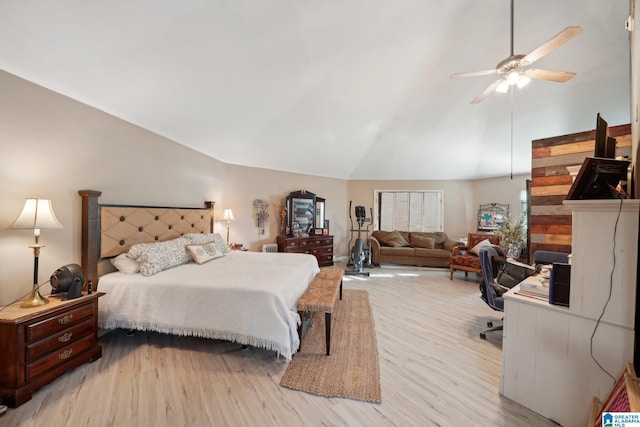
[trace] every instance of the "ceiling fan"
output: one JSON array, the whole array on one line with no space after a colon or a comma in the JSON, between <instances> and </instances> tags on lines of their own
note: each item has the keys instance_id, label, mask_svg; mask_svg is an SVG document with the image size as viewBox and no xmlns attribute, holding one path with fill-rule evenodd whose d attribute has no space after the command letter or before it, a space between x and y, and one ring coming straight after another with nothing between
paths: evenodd
<instances>
[{"instance_id":1,"label":"ceiling fan","mask_svg":"<svg viewBox=\"0 0 640 427\"><path fill-rule=\"evenodd\" d=\"M565 82L576 76L574 72L529 68L527 67L578 35L584 30L578 26L572 26L568 27L526 55L514 55L514 0L511 0L511 35L510 56L498 63L495 69L453 74L451 78L479 76L496 74L499 78L488 86L482 93L472 100L470 104L477 104L494 91L505 93L511 87L515 85L519 88L523 87L532 79L544 80L556 82Z\"/></svg>"}]
</instances>

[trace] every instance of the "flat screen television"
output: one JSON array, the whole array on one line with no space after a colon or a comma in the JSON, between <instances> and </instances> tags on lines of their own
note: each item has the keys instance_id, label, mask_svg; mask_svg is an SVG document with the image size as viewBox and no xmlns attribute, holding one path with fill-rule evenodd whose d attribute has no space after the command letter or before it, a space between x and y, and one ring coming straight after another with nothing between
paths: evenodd
<instances>
[{"instance_id":1,"label":"flat screen television","mask_svg":"<svg viewBox=\"0 0 640 427\"><path fill-rule=\"evenodd\" d=\"M618 160L609 158L587 157L583 163L565 199L569 200L610 199L617 198L628 198L628 194L619 192L615 189L621 181L627 181L627 173L630 161L626 160Z\"/></svg>"},{"instance_id":2,"label":"flat screen television","mask_svg":"<svg viewBox=\"0 0 640 427\"><path fill-rule=\"evenodd\" d=\"M608 123L601 117L600 113L597 114L596 133L595 140L594 157L606 158L615 159L616 143L616 139L610 136L609 133Z\"/></svg>"}]
</instances>

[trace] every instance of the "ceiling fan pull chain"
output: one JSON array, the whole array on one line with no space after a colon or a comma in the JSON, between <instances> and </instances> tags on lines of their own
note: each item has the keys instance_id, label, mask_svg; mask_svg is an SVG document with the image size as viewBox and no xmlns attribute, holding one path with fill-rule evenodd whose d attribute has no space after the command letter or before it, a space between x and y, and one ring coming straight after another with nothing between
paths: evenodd
<instances>
[{"instance_id":1,"label":"ceiling fan pull chain","mask_svg":"<svg viewBox=\"0 0 640 427\"><path fill-rule=\"evenodd\" d=\"M511 0L511 6L510 27L510 57L514 56L514 0Z\"/></svg>"},{"instance_id":2,"label":"ceiling fan pull chain","mask_svg":"<svg viewBox=\"0 0 640 427\"><path fill-rule=\"evenodd\" d=\"M513 120L514 114L513 109L514 103L513 98L514 100L514 89L512 85L510 88L510 108L511 112L510 123L510 152L511 150L510 157L510 177L513 181L513 161L514 157L513 134L514 134L513 129Z\"/></svg>"}]
</instances>

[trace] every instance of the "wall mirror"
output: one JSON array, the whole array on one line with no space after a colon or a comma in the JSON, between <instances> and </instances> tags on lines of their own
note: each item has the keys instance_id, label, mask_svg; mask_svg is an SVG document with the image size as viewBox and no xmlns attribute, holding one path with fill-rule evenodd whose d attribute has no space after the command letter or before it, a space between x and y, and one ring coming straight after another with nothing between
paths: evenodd
<instances>
[{"instance_id":1,"label":"wall mirror","mask_svg":"<svg viewBox=\"0 0 640 427\"><path fill-rule=\"evenodd\" d=\"M322 235L325 228L326 220L325 205L326 199L318 197L313 193L304 190L300 190L289 194L286 198L286 236L303 237L315 234Z\"/></svg>"},{"instance_id":2,"label":"wall mirror","mask_svg":"<svg viewBox=\"0 0 640 427\"><path fill-rule=\"evenodd\" d=\"M287 235L292 236L307 236L313 232L315 216L315 207L316 199L315 194L302 190L290 193L286 200L287 212Z\"/></svg>"}]
</instances>

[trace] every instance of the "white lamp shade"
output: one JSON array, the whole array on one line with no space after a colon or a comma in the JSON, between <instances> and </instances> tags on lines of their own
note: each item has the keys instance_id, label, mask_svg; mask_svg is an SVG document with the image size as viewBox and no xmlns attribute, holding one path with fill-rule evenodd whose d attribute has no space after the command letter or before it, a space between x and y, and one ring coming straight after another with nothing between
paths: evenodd
<instances>
[{"instance_id":1,"label":"white lamp shade","mask_svg":"<svg viewBox=\"0 0 640 427\"><path fill-rule=\"evenodd\" d=\"M509 87L509 82L508 84L507 80L503 79L500 83L496 88L495 90L500 93L506 93Z\"/></svg>"},{"instance_id":2,"label":"white lamp shade","mask_svg":"<svg viewBox=\"0 0 640 427\"><path fill-rule=\"evenodd\" d=\"M22 211L18 217L8 228L11 229L49 229L62 228L53 211L50 200L47 199L31 198L25 200L26 201Z\"/></svg>"},{"instance_id":3,"label":"white lamp shade","mask_svg":"<svg viewBox=\"0 0 640 427\"><path fill-rule=\"evenodd\" d=\"M524 75L520 75L520 77L517 83L516 82L517 87L521 89L522 88L526 86L530 81L530 78L529 78Z\"/></svg>"},{"instance_id":4,"label":"white lamp shade","mask_svg":"<svg viewBox=\"0 0 640 427\"><path fill-rule=\"evenodd\" d=\"M235 221L235 218L231 209L224 209L223 211L222 220L231 221Z\"/></svg>"}]
</instances>

